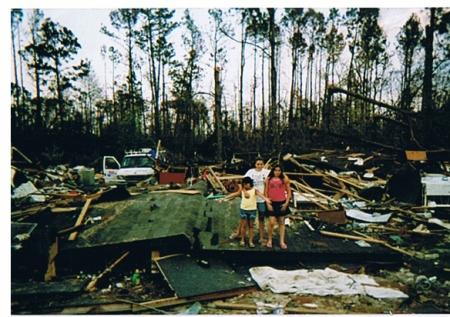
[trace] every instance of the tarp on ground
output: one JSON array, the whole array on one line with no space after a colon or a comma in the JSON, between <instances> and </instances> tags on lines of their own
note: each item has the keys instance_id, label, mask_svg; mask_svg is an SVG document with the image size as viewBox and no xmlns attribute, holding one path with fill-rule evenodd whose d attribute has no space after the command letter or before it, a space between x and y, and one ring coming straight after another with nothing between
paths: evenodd
<instances>
[{"instance_id":1,"label":"tarp on ground","mask_svg":"<svg viewBox=\"0 0 450 317\"><path fill-rule=\"evenodd\" d=\"M286 293L305 294L322 296L361 295L368 295L377 298L408 298L408 295L396 290L385 288L380 288L380 292L374 291L379 285L375 280L364 274L348 274L339 272L329 268L321 270L308 270L304 269L296 270L278 270L271 267L254 267L249 270L252 277L262 290L270 289L273 293Z\"/></svg>"}]
</instances>

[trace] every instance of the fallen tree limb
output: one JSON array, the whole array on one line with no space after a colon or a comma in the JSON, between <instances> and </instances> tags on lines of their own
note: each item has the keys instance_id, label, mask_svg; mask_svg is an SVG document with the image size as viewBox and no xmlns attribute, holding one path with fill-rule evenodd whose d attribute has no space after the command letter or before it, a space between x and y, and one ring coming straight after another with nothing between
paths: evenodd
<instances>
[{"instance_id":1,"label":"fallen tree limb","mask_svg":"<svg viewBox=\"0 0 450 317\"><path fill-rule=\"evenodd\" d=\"M355 141L363 142L369 144L374 145L388 149L398 151L402 151L402 149L397 148L393 146L388 145L381 143L376 142L355 137L356 136L348 135L344 135L330 131L329 134L329 135L346 139L357 140Z\"/></svg>"}]
</instances>

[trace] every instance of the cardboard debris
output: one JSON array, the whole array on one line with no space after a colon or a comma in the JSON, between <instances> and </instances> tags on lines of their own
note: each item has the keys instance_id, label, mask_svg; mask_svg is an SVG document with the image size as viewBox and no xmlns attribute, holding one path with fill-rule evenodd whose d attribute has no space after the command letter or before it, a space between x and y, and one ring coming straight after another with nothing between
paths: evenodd
<instances>
[{"instance_id":1,"label":"cardboard debris","mask_svg":"<svg viewBox=\"0 0 450 317\"><path fill-rule=\"evenodd\" d=\"M28 181L28 182L21 185L17 188L14 190L14 194L12 196L13 199L18 199L23 198L29 195L37 192L38 190L31 181Z\"/></svg>"}]
</instances>

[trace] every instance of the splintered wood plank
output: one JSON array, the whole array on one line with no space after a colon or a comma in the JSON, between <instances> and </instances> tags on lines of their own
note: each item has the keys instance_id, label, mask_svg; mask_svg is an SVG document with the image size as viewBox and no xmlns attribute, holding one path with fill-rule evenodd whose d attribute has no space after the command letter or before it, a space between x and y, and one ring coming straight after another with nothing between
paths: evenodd
<instances>
[{"instance_id":1,"label":"splintered wood plank","mask_svg":"<svg viewBox=\"0 0 450 317\"><path fill-rule=\"evenodd\" d=\"M112 264L108 267L100 274L94 279L90 282L86 288L87 291L93 290L95 285L99 279L103 277L105 274L109 272L119 263L131 252L128 251L119 258Z\"/></svg>"},{"instance_id":2,"label":"splintered wood plank","mask_svg":"<svg viewBox=\"0 0 450 317\"><path fill-rule=\"evenodd\" d=\"M48 263L47 271L44 277L44 280L47 281L51 281L52 277L55 277L56 275L56 270L55 263L54 261L49 264Z\"/></svg>"},{"instance_id":3,"label":"splintered wood plank","mask_svg":"<svg viewBox=\"0 0 450 317\"><path fill-rule=\"evenodd\" d=\"M331 232L325 231L320 231L321 234L329 236L352 240L362 240L368 242L380 244L385 246L395 251L408 255L412 257L414 256L414 253L406 251L398 247L396 247L392 246L385 241L368 237L359 237L350 235Z\"/></svg>"},{"instance_id":4,"label":"splintered wood plank","mask_svg":"<svg viewBox=\"0 0 450 317\"><path fill-rule=\"evenodd\" d=\"M329 173L330 172L325 172L326 175L333 178L341 181L349 185L357 188L362 190L364 187L360 185L354 183L348 180L341 177L336 176Z\"/></svg>"},{"instance_id":5,"label":"splintered wood plank","mask_svg":"<svg viewBox=\"0 0 450 317\"><path fill-rule=\"evenodd\" d=\"M87 212L89 208L92 201L92 198L89 198L86 202L76 222L74 226L78 226L82 223ZM72 240L71 241L75 240L75 239L78 234L77 230L76 232L71 233L68 240Z\"/></svg>"},{"instance_id":6,"label":"splintered wood plank","mask_svg":"<svg viewBox=\"0 0 450 317\"><path fill-rule=\"evenodd\" d=\"M217 176L211 167L208 167L208 169L215 180L218 184L221 189L222 189L223 193L227 194L228 192L227 190L222 183L218 178Z\"/></svg>"},{"instance_id":7,"label":"splintered wood plank","mask_svg":"<svg viewBox=\"0 0 450 317\"><path fill-rule=\"evenodd\" d=\"M227 175L223 176L217 177L218 180L230 180L241 179L245 177L242 175Z\"/></svg>"},{"instance_id":8,"label":"splintered wood plank","mask_svg":"<svg viewBox=\"0 0 450 317\"><path fill-rule=\"evenodd\" d=\"M181 190L165 190L153 191L149 192L150 194L161 193L171 193L188 194L193 195L197 194L201 194L201 192L197 190L183 190L179 189Z\"/></svg>"},{"instance_id":9,"label":"splintered wood plank","mask_svg":"<svg viewBox=\"0 0 450 317\"><path fill-rule=\"evenodd\" d=\"M333 197L333 199L338 200L343 196L344 196L345 193L341 192L336 193Z\"/></svg>"},{"instance_id":10,"label":"splintered wood plank","mask_svg":"<svg viewBox=\"0 0 450 317\"><path fill-rule=\"evenodd\" d=\"M220 189L220 186L219 186L214 178L211 174L207 174L206 176L208 180L215 189Z\"/></svg>"},{"instance_id":11,"label":"splintered wood plank","mask_svg":"<svg viewBox=\"0 0 450 317\"><path fill-rule=\"evenodd\" d=\"M336 204L339 202L335 200L334 199L319 192L308 186L305 186L297 182L293 181L290 182L292 182L301 189L314 194L316 196L323 198Z\"/></svg>"},{"instance_id":12,"label":"splintered wood plank","mask_svg":"<svg viewBox=\"0 0 450 317\"><path fill-rule=\"evenodd\" d=\"M284 311L288 313L299 314L327 314L346 313L344 312L340 312L334 309L332 310L314 309L308 308L292 307L284 307ZM221 301L215 301L214 304L216 308L224 309L237 310L241 310L256 311L259 306L249 304L233 303L228 303ZM269 311L273 311L277 308L267 307L263 308Z\"/></svg>"},{"instance_id":13,"label":"splintered wood plank","mask_svg":"<svg viewBox=\"0 0 450 317\"><path fill-rule=\"evenodd\" d=\"M304 165L299 163L298 161L293 158L292 154L286 154L283 158L284 161L290 161L294 164L306 171L310 173L315 175L319 175L322 174L322 173L318 171L314 171L310 169Z\"/></svg>"},{"instance_id":14,"label":"splintered wood plank","mask_svg":"<svg viewBox=\"0 0 450 317\"><path fill-rule=\"evenodd\" d=\"M312 198L302 194L301 192L296 192L300 195L313 203L322 209L327 210L328 210L330 209L326 206L318 202Z\"/></svg>"},{"instance_id":15,"label":"splintered wood plank","mask_svg":"<svg viewBox=\"0 0 450 317\"><path fill-rule=\"evenodd\" d=\"M55 207L50 210L54 213L67 212L72 212L77 210L79 208L77 207Z\"/></svg>"},{"instance_id":16,"label":"splintered wood plank","mask_svg":"<svg viewBox=\"0 0 450 317\"><path fill-rule=\"evenodd\" d=\"M370 203L371 203L371 201L359 196L360 195L358 195L347 190L340 189L327 184L324 184L324 185L333 189L339 192L341 192L347 195L351 198L358 198L356 199L364 201Z\"/></svg>"}]
</instances>

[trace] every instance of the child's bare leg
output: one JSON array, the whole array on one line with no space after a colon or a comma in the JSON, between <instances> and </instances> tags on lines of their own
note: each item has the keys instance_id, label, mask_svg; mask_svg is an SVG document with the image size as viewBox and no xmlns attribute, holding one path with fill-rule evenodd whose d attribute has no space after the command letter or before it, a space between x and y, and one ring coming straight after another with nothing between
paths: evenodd
<instances>
[{"instance_id":1,"label":"child's bare leg","mask_svg":"<svg viewBox=\"0 0 450 317\"><path fill-rule=\"evenodd\" d=\"M264 216L259 216L259 212L258 215L259 234L260 239L258 239L262 242L264 240L264 236L265 226Z\"/></svg>"},{"instance_id":2,"label":"child's bare leg","mask_svg":"<svg viewBox=\"0 0 450 317\"><path fill-rule=\"evenodd\" d=\"M241 238L241 233L240 222L239 220L236 232L232 233L230 237L230 239L234 239Z\"/></svg>"},{"instance_id":3,"label":"child's bare leg","mask_svg":"<svg viewBox=\"0 0 450 317\"><path fill-rule=\"evenodd\" d=\"M285 245L285 217L279 217L278 223L279 227L280 237L280 245Z\"/></svg>"},{"instance_id":4,"label":"child's bare leg","mask_svg":"<svg viewBox=\"0 0 450 317\"><path fill-rule=\"evenodd\" d=\"M273 231L276 219L276 217L269 217L268 232L268 238L267 245L270 247L272 245L272 241Z\"/></svg>"},{"instance_id":5,"label":"child's bare leg","mask_svg":"<svg viewBox=\"0 0 450 317\"><path fill-rule=\"evenodd\" d=\"M254 220L249 220L249 243L253 243L254 235Z\"/></svg>"},{"instance_id":6,"label":"child's bare leg","mask_svg":"<svg viewBox=\"0 0 450 317\"><path fill-rule=\"evenodd\" d=\"M245 243L245 237L247 221L246 219L241 219L240 221L240 225L241 241L243 243Z\"/></svg>"}]
</instances>

